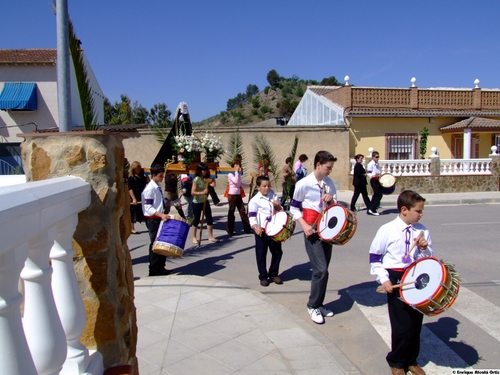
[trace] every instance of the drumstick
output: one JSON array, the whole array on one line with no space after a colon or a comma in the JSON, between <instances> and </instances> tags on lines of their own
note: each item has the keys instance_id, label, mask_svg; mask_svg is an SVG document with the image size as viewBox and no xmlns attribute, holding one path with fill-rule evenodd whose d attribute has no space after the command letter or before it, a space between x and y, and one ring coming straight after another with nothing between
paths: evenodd
<instances>
[{"instance_id":1,"label":"drumstick","mask_svg":"<svg viewBox=\"0 0 500 375\"><path fill-rule=\"evenodd\" d=\"M412 245L409 249L407 253L405 254L404 258L410 257L409 256L412 252L418 241L415 241L415 239ZM417 240L423 236L423 231L420 231L420 232L416 238Z\"/></svg>"},{"instance_id":2,"label":"drumstick","mask_svg":"<svg viewBox=\"0 0 500 375\"><path fill-rule=\"evenodd\" d=\"M206 208L206 204L208 195L207 193L204 198L202 214L201 219L200 233L198 241L198 246L202 245L201 244L202 234L204 221L204 217ZM211 182L207 181L206 182L206 188L208 191L209 183Z\"/></svg>"},{"instance_id":3,"label":"drumstick","mask_svg":"<svg viewBox=\"0 0 500 375\"><path fill-rule=\"evenodd\" d=\"M415 281L411 281L413 282L409 282L400 284L396 284L391 287L395 288L402 287L407 285L414 284L417 282ZM376 292L381 293L385 293L381 284L376 290Z\"/></svg>"}]
</instances>

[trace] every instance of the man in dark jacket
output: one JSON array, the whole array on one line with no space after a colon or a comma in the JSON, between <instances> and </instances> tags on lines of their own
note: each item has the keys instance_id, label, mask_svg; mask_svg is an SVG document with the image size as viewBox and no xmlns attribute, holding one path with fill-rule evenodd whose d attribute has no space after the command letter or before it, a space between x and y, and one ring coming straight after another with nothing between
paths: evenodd
<instances>
[{"instance_id":1,"label":"man in dark jacket","mask_svg":"<svg viewBox=\"0 0 500 375\"><path fill-rule=\"evenodd\" d=\"M356 203L360 194L362 195L365 205L369 210L371 203L367 191L367 182L366 178L367 174L362 164L363 159L365 155L359 154L355 156L356 163L354 169L353 179L354 191L351 202L350 206L350 210L354 212L356 211Z\"/></svg>"}]
</instances>

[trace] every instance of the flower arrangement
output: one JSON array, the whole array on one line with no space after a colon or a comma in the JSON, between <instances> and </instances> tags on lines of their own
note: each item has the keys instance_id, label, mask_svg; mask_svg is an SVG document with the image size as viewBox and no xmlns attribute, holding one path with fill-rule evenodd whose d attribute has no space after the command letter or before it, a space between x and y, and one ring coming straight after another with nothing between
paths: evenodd
<instances>
[{"instance_id":1,"label":"flower arrangement","mask_svg":"<svg viewBox=\"0 0 500 375\"><path fill-rule=\"evenodd\" d=\"M183 164L189 164L195 160L198 153L202 151L200 140L194 135L180 135L174 137L173 147L175 151L177 151L178 155L181 155Z\"/></svg>"},{"instance_id":2,"label":"flower arrangement","mask_svg":"<svg viewBox=\"0 0 500 375\"><path fill-rule=\"evenodd\" d=\"M207 161L210 159L214 160L224 154L225 152L221 137L217 137L210 133L205 133L203 137L200 140L201 146L204 150L206 155Z\"/></svg>"}]
</instances>

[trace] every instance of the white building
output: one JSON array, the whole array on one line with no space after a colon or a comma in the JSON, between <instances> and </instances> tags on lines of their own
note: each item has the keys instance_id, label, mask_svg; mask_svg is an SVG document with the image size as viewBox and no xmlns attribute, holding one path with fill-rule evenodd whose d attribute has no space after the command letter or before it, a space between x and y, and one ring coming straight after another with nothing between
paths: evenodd
<instances>
[{"instance_id":1,"label":"white building","mask_svg":"<svg viewBox=\"0 0 500 375\"><path fill-rule=\"evenodd\" d=\"M57 84L57 49L38 49L0 50L0 174L10 174L12 167L21 167L20 144L24 139L19 134L30 133L41 129L58 128L59 124L58 115ZM84 56L87 70L87 74L92 90L98 125L104 123L104 95L88 62ZM72 126L83 126L83 118L74 70L70 63L71 109Z\"/></svg>"}]
</instances>

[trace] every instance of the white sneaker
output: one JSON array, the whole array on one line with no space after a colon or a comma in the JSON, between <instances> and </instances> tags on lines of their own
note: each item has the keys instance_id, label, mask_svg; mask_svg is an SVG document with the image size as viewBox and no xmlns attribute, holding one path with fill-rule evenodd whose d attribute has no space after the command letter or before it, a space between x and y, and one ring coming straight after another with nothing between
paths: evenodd
<instances>
[{"instance_id":1,"label":"white sneaker","mask_svg":"<svg viewBox=\"0 0 500 375\"><path fill-rule=\"evenodd\" d=\"M370 210L369 209L367 213L370 215L378 216L381 215L377 212L374 212Z\"/></svg>"},{"instance_id":2,"label":"white sneaker","mask_svg":"<svg viewBox=\"0 0 500 375\"><path fill-rule=\"evenodd\" d=\"M308 307L308 311L313 321L314 322L318 324L322 324L324 323L324 319L320 309L316 308L317 309L309 308Z\"/></svg>"},{"instance_id":3,"label":"white sneaker","mask_svg":"<svg viewBox=\"0 0 500 375\"><path fill-rule=\"evenodd\" d=\"M334 315L333 311L324 307L325 306L320 306L319 309L321 313L324 317L333 317Z\"/></svg>"}]
</instances>

